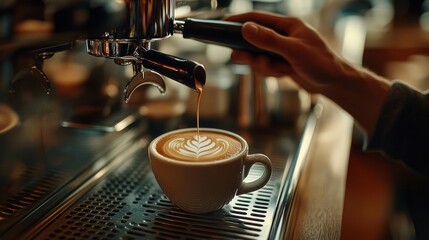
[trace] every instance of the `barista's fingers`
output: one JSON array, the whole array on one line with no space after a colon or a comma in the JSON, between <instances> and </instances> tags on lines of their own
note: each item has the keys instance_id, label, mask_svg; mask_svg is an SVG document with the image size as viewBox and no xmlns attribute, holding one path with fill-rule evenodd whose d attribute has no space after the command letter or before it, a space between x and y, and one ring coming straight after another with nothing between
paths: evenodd
<instances>
[{"instance_id":1,"label":"barista's fingers","mask_svg":"<svg viewBox=\"0 0 429 240\"><path fill-rule=\"evenodd\" d=\"M231 59L236 63L241 64L250 64L252 60L255 57L250 53L245 51L235 50L234 50L231 55Z\"/></svg>"},{"instance_id":2,"label":"barista's fingers","mask_svg":"<svg viewBox=\"0 0 429 240\"><path fill-rule=\"evenodd\" d=\"M281 76L290 74L292 71L292 69L288 63L286 62L274 60L274 61L268 57L259 55L254 55L250 53L244 51L234 50L231 55L232 60L236 63L241 64L246 64L251 66L253 70L257 71L263 74L270 76Z\"/></svg>"},{"instance_id":3,"label":"barista's fingers","mask_svg":"<svg viewBox=\"0 0 429 240\"><path fill-rule=\"evenodd\" d=\"M251 21L256 23L273 29L279 33L286 35L291 35L287 33L294 31L294 29L299 28L299 23L302 23L299 19L295 17L291 17L283 15L271 13L267 13L255 11L241 14L234 15L226 17L224 20L230 21L241 22L246 22Z\"/></svg>"},{"instance_id":4,"label":"barista's fingers","mask_svg":"<svg viewBox=\"0 0 429 240\"><path fill-rule=\"evenodd\" d=\"M251 65L253 69L257 69L261 71L263 71L267 74L268 72L270 76L282 76L291 72L287 70L291 69L287 67L290 65L285 62L278 61L274 61L270 58L265 56L260 55L256 55L251 63L250 65Z\"/></svg>"},{"instance_id":5,"label":"barista's fingers","mask_svg":"<svg viewBox=\"0 0 429 240\"><path fill-rule=\"evenodd\" d=\"M250 43L254 45L259 48L278 54L284 57L287 61L294 60L289 58L293 57L292 53L296 47L294 47L297 43L296 39L278 34L277 32L269 28L267 28L253 22L248 22L243 25L242 33L244 38Z\"/></svg>"}]
</instances>

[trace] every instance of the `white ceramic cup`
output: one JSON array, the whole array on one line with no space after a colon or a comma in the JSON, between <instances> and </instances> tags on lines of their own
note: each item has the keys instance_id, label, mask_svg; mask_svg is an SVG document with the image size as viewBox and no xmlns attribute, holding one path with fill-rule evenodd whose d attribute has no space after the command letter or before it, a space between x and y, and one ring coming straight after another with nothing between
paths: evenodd
<instances>
[{"instance_id":1,"label":"white ceramic cup","mask_svg":"<svg viewBox=\"0 0 429 240\"><path fill-rule=\"evenodd\" d=\"M242 147L237 154L232 157L203 162L178 160L161 155L156 148L158 141L168 135L191 131L197 131L196 127L172 131L164 134L156 138L150 143L148 151L152 170L159 185L171 202L183 210L192 213L207 213L215 211L222 208L227 204L237 195L254 191L260 189L269 181L272 170L272 165L270 159L266 156L262 154L248 154L249 148L247 143L243 138L236 134L224 130L207 128L200 128L201 132L208 131L220 133L236 139L241 143ZM252 182L243 182L254 163L260 163L265 169L262 175Z\"/></svg>"}]
</instances>

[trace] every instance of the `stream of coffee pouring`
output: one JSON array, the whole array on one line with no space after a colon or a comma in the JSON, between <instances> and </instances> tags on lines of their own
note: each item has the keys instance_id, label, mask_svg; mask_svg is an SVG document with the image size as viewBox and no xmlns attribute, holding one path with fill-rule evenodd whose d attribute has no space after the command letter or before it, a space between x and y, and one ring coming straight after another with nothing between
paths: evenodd
<instances>
[{"instance_id":1,"label":"stream of coffee pouring","mask_svg":"<svg viewBox=\"0 0 429 240\"><path fill-rule=\"evenodd\" d=\"M195 81L195 84L197 92L197 104L196 109L197 109L196 113L197 129L197 133L198 145L200 142L200 109L201 97L202 99L204 85L199 81ZM197 157L198 159L198 154Z\"/></svg>"}]
</instances>

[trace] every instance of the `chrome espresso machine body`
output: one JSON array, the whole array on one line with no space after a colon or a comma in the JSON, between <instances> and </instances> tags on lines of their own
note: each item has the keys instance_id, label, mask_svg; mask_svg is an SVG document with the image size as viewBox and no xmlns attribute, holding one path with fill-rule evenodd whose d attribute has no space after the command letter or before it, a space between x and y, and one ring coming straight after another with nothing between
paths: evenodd
<instances>
[{"instance_id":1,"label":"chrome espresso machine body","mask_svg":"<svg viewBox=\"0 0 429 240\"><path fill-rule=\"evenodd\" d=\"M273 162L273 175L267 186L253 193L238 196L222 210L208 215L193 215L176 208L165 196L154 179L147 158L147 144L160 130L166 119L155 121L155 128L142 116L138 109L128 108L125 103L137 95L135 90L143 85L153 85L163 93L166 89L164 78L169 78L195 90L197 84L205 85L208 75L203 65L192 60L163 53L156 49L157 44L174 34L204 42L234 48L246 49L261 54L270 54L254 48L241 37L241 24L209 19L174 18L177 8L186 6L193 11L199 8L220 18L227 10L231 1L187 0L182 1L164 0L81 0L77 1L31 0L11 0L0 2L0 192L0 239L174 239L276 239L283 235L297 176L314 128L314 119L305 117L305 123L298 127L266 128L261 131L239 128L234 119L202 122L204 127L225 128L239 133L249 140L251 149L269 155ZM249 172L249 177L261 175L262 169L256 166ZM183 118L174 127L186 126L188 119ZM132 75L123 74L126 68L132 69ZM82 75L84 80L76 84L76 77ZM83 45L85 55L80 54Z\"/></svg>"},{"instance_id":2,"label":"chrome espresso machine body","mask_svg":"<svg viewBox=\"0 0 429 240\"><path fill-rule=\"evenodd\" d=\"M125 100L127 101L136 87L148 83L158 87L162 93L164 86L161 76L145 79L145 69L157 75L162 74L187 86L195 89L195 81L205 84L205 72L203 66L193 61L162 53L151 49L151 43L173 36L173 32L182 34L184 38L189 38L209 43L235 48L244 49L258 53L269 54L252 46L241 37L241 24L223 21L194 19L175 20L175 8L178 3L173 0L139 0L127 1L94 1L88 1L81 5L74 3L77 9L64 7L62 3L52 3L53 12L53 28L58 37L54 36L53 42L47 42L45 47L33 50L34 57L36 62L34 68L38 70L39 74L35 74L35 71L30 71L31 75L36 76L49 92L49 78L42 72L43 60L49 59L56 52L63 51L73 46L73 42L78 39L86 39L87 52L94 56L113 59L119 65L133 64L134 77L129 81L125 90ZM14 91L14 83L20 79L15 77L10 90ZM224 7L231 1L220 1ZM85 7L90 9L81 9Z\"/></svg>"}]
</instances>

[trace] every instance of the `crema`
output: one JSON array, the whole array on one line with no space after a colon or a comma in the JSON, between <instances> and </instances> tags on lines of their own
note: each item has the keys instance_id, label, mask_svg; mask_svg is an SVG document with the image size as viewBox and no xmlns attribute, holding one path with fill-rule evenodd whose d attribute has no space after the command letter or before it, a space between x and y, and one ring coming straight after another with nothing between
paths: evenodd
<instances>
[{"instance_id":1,"label":"crema","mask_svg":"<svg viewBox=\"0 0 429 240\"><path fill-rule=\"evenodd\" d=\"M187 132L183 132L175 134L171 134L167 135L158 142L156 148L160 154L176 160L189 161L213 161L225 159L236 155L242 150L242 145L240 141L233 137L216 132L204 131L200 131L198 135L195 131L191 131Z\"/></svg>"}]
</instances>

